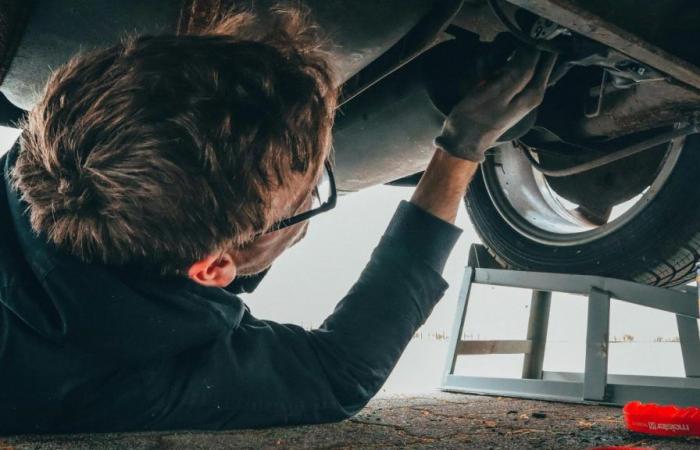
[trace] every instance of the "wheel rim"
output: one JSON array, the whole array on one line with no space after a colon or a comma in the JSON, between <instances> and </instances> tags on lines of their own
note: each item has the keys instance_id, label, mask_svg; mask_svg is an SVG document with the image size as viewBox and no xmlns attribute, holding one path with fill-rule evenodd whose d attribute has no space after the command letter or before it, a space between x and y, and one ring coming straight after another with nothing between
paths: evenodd
<instances>
[{"instance_id":1,"label":"wheel rim","mask_svg":"<svg viewBox=\"0 0 700 450\"><path fill-rule=\"evenodd\" d=\"M552 246L572 246L584 244L604 237L618 230L643 211L646 206L654 199L670 175L677 162L683 147L685 139L679 139L669 143L668 148L653 182L631 201L625 202L607 223L600 225L593 224L575 211L575 205L568 203L551 189L545 177L534 169L522 152L511 143L503 144L490 155L482 166L483 179L492 203L501 216L515 231L533 241Z\"/></svg>"}]
</instances>

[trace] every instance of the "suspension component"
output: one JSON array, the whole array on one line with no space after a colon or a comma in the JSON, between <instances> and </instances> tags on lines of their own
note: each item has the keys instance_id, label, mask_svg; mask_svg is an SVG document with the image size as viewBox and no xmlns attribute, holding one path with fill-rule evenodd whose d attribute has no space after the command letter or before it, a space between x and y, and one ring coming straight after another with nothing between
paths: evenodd
<instances>
[{"instance_id":1,"label":"suspension component","mask_svg":"<svg viewBox=\"0 0 700 450\"><path fill-rule=\"evenodd\" d=\"M564 168L548 168L541 165L531 153L528 147L524 146L520 146L528 160L536 170L547 176L554 177L561 177L570 176L586 172L609 164L634 155L650 149L662 144L700 132L700 124L696 118L691 125L660 134L654 137L614 151L599 158L579 164Z\"/></svg>"}]
</instances>

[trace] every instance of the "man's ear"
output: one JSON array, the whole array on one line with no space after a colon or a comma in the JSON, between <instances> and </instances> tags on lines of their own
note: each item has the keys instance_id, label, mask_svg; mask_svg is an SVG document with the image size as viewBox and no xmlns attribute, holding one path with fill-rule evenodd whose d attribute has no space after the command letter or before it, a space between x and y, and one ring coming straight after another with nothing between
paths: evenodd
<instances>
[{"instance_id":1,"label":"man's ear","mask_svg":"<svg viewBox=\"0 0 700 450\"><path fill-rule=\"evenodd\" d=\"M201 285L211 287L224 287L229 285L235 279L237 272L235 261L230 253L225 252L220 254L212 254L194 263L188 270L188 274L189 278Z\"/></svg>"}]
</instances>

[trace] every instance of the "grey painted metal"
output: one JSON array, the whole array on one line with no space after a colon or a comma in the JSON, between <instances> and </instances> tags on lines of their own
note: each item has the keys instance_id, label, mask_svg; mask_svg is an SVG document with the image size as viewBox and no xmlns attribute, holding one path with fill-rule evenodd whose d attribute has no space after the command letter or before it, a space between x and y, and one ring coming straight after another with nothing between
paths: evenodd
<instances>
[{"instance_id":1,"label":"grey painted metal","mask_svg":"<svg viewBox=\"0 0 700 450\"><path fill-rule=\"evenodd\" d=\"M593 287L609 293L612 298L647 307L682 315L693 318L699 318L697 296L693 294L645 285L628 281L589 275L559 274L491 269L475 269L474 282L498 286L514 286L524 288L587 295Z\"/></svg>"},{"instance_id":2,"label":"grey painted metal","mask_svg":"<svg viewBox=\"0 0 700 450\"><path fill-rule=\"evenodd\" d=\"M679 333L679 337L683 360L685 373L686 377L700 377L700 334L698 326L698 320L678 315L676 315L677 324Z\"/></svg>"},{"instance_id":3,"label":"grey painted metal","mask_svg":"<svg viewBox=\"0 0 700 450\"><path fill-rule=\"evenodd\" d=\"M498 354L530 354L532 347L532 341L528 340L470 340L468 341L459 341L456 350L456 355Z\"/></svg>"},{"instance_id":4,"label":"grey painted metal","mask_svg":"<svg viewBox=\"0 0 700 450\"><path fill-rule=\"evenodd\" d=\"M606 292L594 287L590 293L588 303L587 330L584 387L583 396L585 400L604 401L607 381L608 361L609 331L610 303L610 295Z\"/></svg>"},{"instance_id":5,"label":"grey painted metal","mask_svg":"<svg viewBox=\"0 0 700 450\"><path fill-rule=\"evenodd\" d=\"M688 294L690 294L694 295L697 293L698 289L696 286L692 286L687 284L685 285L679 285L671 288L671 289ZM699 303L699 309L700 307L700 301Z\"/></svg>"},{"instance_id":6,"label":"grey painted metal","mask_svg":"<svg viewBox=\"0 0 700 450\"><path fill-rule=\"evenodd\" d=\"M700 404L700 378L692 378L700 366L700 337L698 331L697 293L664 289L618 280L592 276L542 273L467 267L451 336L441 389L445 391L519 397L549 400L620 405L633 400L690 406ZM539 350L534 341L540 339L543 353L551 297L549 293L554 291L588 295L588 307L585 373L542 371L541 362L533 360L523 367L523 378L501 378L465 376L454 373L459 346L472 350L478 348L481 355L485 345L499 350L493 341L462 341L472 283L533 289L533 299L539 299L538 313L531 312L527 341L532 345L531 354ZM610 298L676 313L687 377L662 377L607 374ZM477 263L476 258L470 258L471 265ZM470 254L477 254L472 248Z\"/></svg>"},{"instance_id":7,"label":"grey painted metal","mask_svg":"<svg viewBox=\"0 0 700 450\"><path fill-rule=\"evenodd\" d=\"M585 7L585 2L570 0L508 0L509 2L553 21L567 28L615 49L649 66L667 74L680 81L696 88L700 88L700 68L686 61L671 54L589 11Z\"/></svg>"},{"instance_id":8,"label":"grey painted metal","mask_svg":"<svg viewBox=\"0 0 700 450\"><path fill-rule=\"evenodd\" d=\"M678 377L650 376L616 374L608 374L608 383L613 384L639 386L652 386L668 387L688 389L696 389L700 390L700 379L696 378ZM574 372L563 372L543 371L543 380L548 381L583 383L585 374Z\"/></svg>"},{"instance_id":9,"label":"grey painted metal","mask_svg":"<svg viewBox=\"0 0 700 450\"><path fill-rule=\"evenodd\" d=\"M470 266L466 266L463 281L459 296L456 315L454 321L445 365L443 375L443 381L449 375L454 372L457 356L457 346L461 339L466 318L466 314L474 270Z\"/></svg>"},{"instance_id":10,"label":"grey painted metal","mask_svg":"<svg viewBox=\"0 0 700 450\"><path fill-rule=\"evenodd\" d=\"M551 299L552 293L546 291L534 290L532 294L526 339L532 342L531 352L525 355L523 364L522 377L529 379L540 379L542 375L543 364L546 344Z\"/></svg>"},{"instance_id":11,"label":"grey painted metal","mask_svg":"<svg viewBox=\"0 0 700 450\"><path fill-rule=\"evenodd\" d=\"M607 385L608 395L604 401L583 400L583 382L554 381L500 378L474 377L450 375L442 387L444 391L467 393L529 398L542 400L559 401L565 401L575 403L590 403L621 406L630 401L636 400L684 406L696 406L700 400L700 389L683 386L662 386L611 382Z\"/></svg>"},{"instance_id":12,"label":"grey painted metal","mask_svg":"<svg viewBox=\"0 0 700 450\"><path fill-rule=\"evenodd\" d=\"M495 395L502 396L525 397L546 400L563 400L573 402L581 402L584 384L580 383L535 380L512 378L503 378L481 377L449 375L441 387L444 391Z\"/></svg>"},{"instance_id":13,"label":"grey painted metal","mask_svg":"<svg viewBox=\"0 0 700 450\"><path fill-rule=\"evenodd\" d=\"M640 386L628 384L609 384L608 388L610 393L610 397L615 401L610 403L618 405L622 405L635 400L647 403L667 404L671 404L679 406L697 406L700 401L700 390L681 387L659 386Z\"/></svg>"}]
</instances>

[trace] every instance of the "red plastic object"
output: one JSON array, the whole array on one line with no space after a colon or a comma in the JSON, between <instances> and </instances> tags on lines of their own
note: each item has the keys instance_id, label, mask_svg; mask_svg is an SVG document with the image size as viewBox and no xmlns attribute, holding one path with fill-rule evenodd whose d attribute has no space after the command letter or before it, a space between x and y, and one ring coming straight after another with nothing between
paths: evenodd
<instances>
[{"instance_id":1,"label":"red plastic object","mask_svg":"<svg viewBox=\"0 0 700 450\"><path fill-rule=\"evenodd\" d=\"M689 407L681 408L671 405L667 406L663 406L655 404L644 404L638 401L634 401L626 404L623 410L624 419L627 429L631 431L636 432L660 436L700 436L700 408L694 407Z\"/></svg>"},{"instance_id":2,"label":"red plastic object","mask_svg":"<svg viewBox=\"0 0 700 450\"><path fill-rule=\"evenodd\" d=\"M654 448L650 447L640 447L618 446L606 446L604 447L597 447L589 449L590 450L654 450Z\"/></svg>"}]
</instances>

